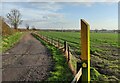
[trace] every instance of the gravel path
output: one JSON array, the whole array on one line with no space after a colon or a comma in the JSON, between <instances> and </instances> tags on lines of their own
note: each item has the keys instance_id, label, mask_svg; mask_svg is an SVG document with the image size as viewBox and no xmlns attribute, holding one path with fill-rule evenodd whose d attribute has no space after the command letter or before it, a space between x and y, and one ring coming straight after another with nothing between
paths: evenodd
<instances>
[{"instance_id":1,"label":"gravel path","mask_svg":"<svg viewBox=\"0 0 120 83\"><path fill-rule=\"evenodd\" d=\"M27 34L23 36L23 37L17 45L16 45L11 49L5 53L3 53L2 58L2 80L5 81L42 81L47 79L50 74L51 73L49 73L52 67L52 62L51 57L46 47L45 47L29 33L27 33Z\"/></svg>"}]
</instances>

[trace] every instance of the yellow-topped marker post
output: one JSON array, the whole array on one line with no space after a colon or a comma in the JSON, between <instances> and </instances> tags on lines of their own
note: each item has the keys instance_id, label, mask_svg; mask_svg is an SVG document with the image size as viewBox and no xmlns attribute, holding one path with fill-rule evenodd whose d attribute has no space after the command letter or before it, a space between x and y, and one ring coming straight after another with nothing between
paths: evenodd
<instances>
[{"instance_id":1,"label":"yellow-topped marker post","mask_svg":"<svg viewBox=\"0 0 120 83\"><path fill-rule=\"evenodd\" d=\"M82 74L81 81L86 82L86 83L90 82L90 26L89 25L85 20L81 19L81 56L80 57L82 61Z\"/></svg>"}]
</instances>

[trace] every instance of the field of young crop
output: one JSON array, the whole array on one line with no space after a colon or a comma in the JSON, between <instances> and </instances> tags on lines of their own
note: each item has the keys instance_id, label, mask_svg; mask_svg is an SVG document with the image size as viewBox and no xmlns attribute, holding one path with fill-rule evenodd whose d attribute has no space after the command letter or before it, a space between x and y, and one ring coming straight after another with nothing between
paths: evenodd
<instances>
[{"instance_id":1,"label":"field of young crop","mask_svg":"<svg viewBox=\"0 0 120 83\"><path fill-rule=\"evenodd\" d=\"M120 66L117 66L120 64L119 59L120 61L120 57L118 53L118 52L120 49L120 45L118 43L118 34L116 33L90 33L90 45L91 61L91 67L95 68L100 74L104 75L105 80L110 80L108 81L112 80L112 81L116 80L120 80ZM42 35L50 37L54 39L58 39L62 40L59 42L63 43L64 41L68 41L67 42L69 45L71 49L72 50L73 50L76 57L79 58L80 53L81 55L80 47L81 49L80 33L78 32L63 32L47 31L40 31L39 34L43 34Z\"/></svg>"}]
</instances>

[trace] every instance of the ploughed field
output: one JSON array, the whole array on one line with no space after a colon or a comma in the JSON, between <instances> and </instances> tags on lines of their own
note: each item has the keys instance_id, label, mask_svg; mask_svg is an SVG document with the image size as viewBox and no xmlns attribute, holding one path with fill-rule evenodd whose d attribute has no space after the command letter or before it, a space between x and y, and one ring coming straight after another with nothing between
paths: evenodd
<instances>
[{"instance_id":1,"label":"ploughed field","mask_svg":"<svg viewBox=\"0 0 120 83\"><path fill-rule=\"evenodd\" d=\"M98 33L100 32L96 33L92 32L91 34L90 32L90 46L91 62L91 67L95 68L98 72L106 77L111 80L120 80L120 66L117 66L120 64L119 59L120 61L120 57L118 52L120 51L120 45L117 43L119 42L118 39L118 35L120 35L120 34L116 33ZM37 32L40 34L46 36L55 40L58 40L59 38L60 43L64 44L64 41L68 41L67 42L70 47L70 50L73 55L77 57L75 58L79 58L79 57L81 54L81 43L80 32L65 32L49 31L39 31L41 32Z\"/></svg>"}]
</instances>

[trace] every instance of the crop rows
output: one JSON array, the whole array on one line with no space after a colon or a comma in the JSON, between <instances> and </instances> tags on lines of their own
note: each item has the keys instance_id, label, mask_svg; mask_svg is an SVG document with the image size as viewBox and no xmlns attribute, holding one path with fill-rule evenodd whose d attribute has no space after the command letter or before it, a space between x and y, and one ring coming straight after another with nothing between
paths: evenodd
<instances>
[{"instance_id":1,"label":"crop rows","mask_svg":"<svg viewBox=\"0 0 120 83\"><path fill-rule=\"evenodd\" d=\"M120 78L120 73L119 75L120 67L118 66L119 62L119 59L120 57L118 53L118 50L120 50L120 45L118 43L118 34L114 33L90 33L90 42L91 46L90 44L91 61L91 67L94 67L97 71L106 76L105 78L107 78L104 80L119 80ZM75 53L72 54L78 55L78 59L81 53L80 48L81 48L80 33L81 32L63 32L47 31L43 31L39 32L39 34L50 37L55 39L59 39L63 41L60 42L63 43L65 41L67 41L70 46L71 50Z\"/></svg>"}]
</instances>

